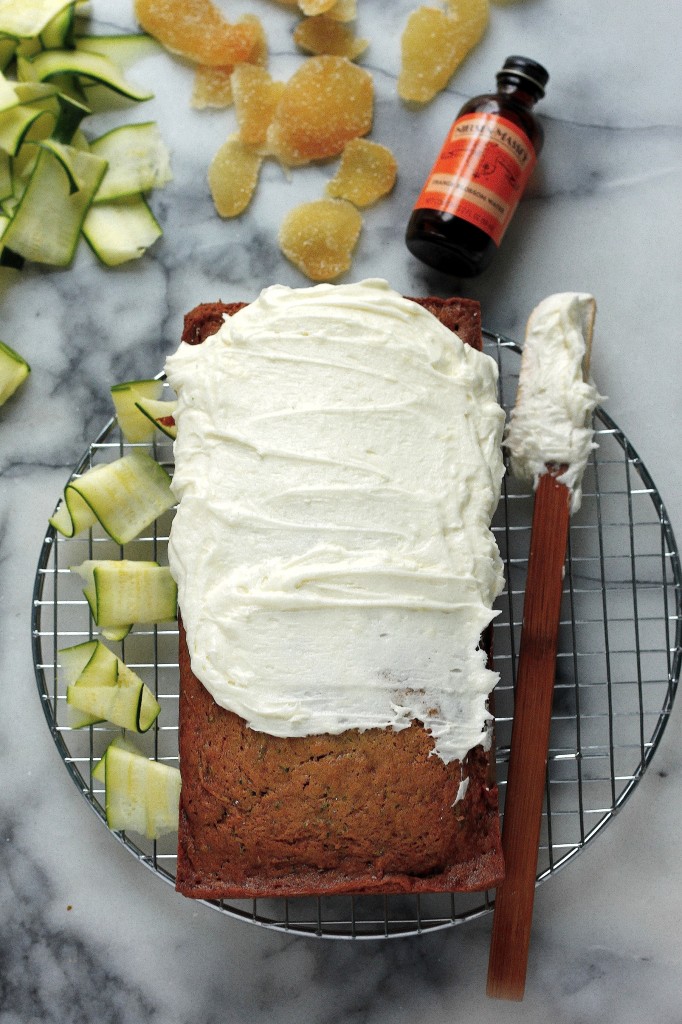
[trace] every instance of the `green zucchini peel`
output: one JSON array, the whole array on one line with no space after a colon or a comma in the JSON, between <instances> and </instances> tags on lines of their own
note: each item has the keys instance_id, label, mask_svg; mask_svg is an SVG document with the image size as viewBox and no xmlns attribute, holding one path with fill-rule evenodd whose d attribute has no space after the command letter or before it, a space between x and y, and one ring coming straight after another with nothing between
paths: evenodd
<instances>
[{"instance_id":1,"label":"green zucchini peel","mask_svg":"<svg viewBox=\"0 0 682 1024\"><path fill-rule=\"evenodd\" d=\"M170 486L170 476L162 466L144 452L134 451L113 462L95 465L81 476L70 481L65 487L63 500L56 512L49 520L52 527L69 539L98 523L117 544L125 544L134 539L161 514L171 508L175 502Z\"/></svg>"},{"instance_id":2,"label":"green zucchini peel","mask_svg":"<svg viewBox=\"0 0 682 1024\"><path fill-rule=\"evenodd\" d=\"M100 721L107 721L138 733L144 733L152 726L160 711L160 706L152 692L139 676L98 639L70 648L60 650L59 654L67 681L67 704L77 712L76 728Z\"/></svg>"}]
</instances>

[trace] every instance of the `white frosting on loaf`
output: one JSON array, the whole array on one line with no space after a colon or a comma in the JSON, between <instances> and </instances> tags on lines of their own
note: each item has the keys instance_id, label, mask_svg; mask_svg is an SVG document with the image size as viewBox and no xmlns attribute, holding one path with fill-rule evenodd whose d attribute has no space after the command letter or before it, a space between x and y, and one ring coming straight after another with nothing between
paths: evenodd
<instances>
[{"instance_id":1,"label":"white frosting on loaf","mask_svg":"<svg viewBox=\"0 0 682 1024\"><path fill-rule=\"evenodd\" d=\"M168 544L193 670L219 704L241 715L252 728L278 736L298 736L377 727L402 729L418 718L435 737L435 752L447 763L488 739L487 695L497 680L478 645L503 582L501 561L489 524L498 501L503 470L501 443L504 415L496 400L496 363L465 344L425 309L393 292L384 281L372 280L357 284L299 289L271 286L199 346L182 345L167 361L167 376L177 393L174 493L180 501Z\"/></svg>"}]
</instances>

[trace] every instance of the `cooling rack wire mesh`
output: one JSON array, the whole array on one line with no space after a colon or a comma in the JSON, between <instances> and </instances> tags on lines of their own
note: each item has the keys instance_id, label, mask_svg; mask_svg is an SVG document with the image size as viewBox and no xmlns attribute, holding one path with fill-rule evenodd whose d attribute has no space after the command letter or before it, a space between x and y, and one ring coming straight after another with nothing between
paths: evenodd
<instances>
[{"instance_id":1,"label":"cooling rack wire mesh","mask_svg":"<svg viewBox=\"0 0 682 1024\"><path fill-rule=\"evenodd\" d=\"M671 710L680 673L682 633L682 574L673 532L653 481L627 438L606 413L598 409L595 418L596 449L585 473L583 506L571 523L562 606L556 681L538 868L538 883L552 876L599 834L627 800L654 755ZM66 767L84 797L104 822L104 791L91 773L117 729L106 724L76 730L69 727L64 683L58 670L58 649L93 637L93 627L79 581L67 568L87 558L138 558L165 561L170 512L139 538L122 548L96 529L69 541L47 530L35 580L32 629L36 679L47 722ZM210 902L220 912L273 929L321 937L360 939L404 936L457 925L491 910L495 892L482 893L376 897L358 896ZM498 600L499 617L495 620L495 666L501 677L494 696L497 774L503 808L533 496L508 476L493 527L506 568L506 589ZM138 740L148 756L177 765L178 670L176 628L136 628L121 645L121 657L154 689L162 709L155 727ZM138 860L171 884L175 875L175 835L151 842L125 833L112 833ZM518 345L501 335L485 331L485 350L497 361L500 372L500 402L508 409L513 405L520 362ZM113 420L90 446L74 474L120 456L128 447ZM172 444L161 438L150 446L155 457L172 471Z\"/></svg>"}]
</instances>

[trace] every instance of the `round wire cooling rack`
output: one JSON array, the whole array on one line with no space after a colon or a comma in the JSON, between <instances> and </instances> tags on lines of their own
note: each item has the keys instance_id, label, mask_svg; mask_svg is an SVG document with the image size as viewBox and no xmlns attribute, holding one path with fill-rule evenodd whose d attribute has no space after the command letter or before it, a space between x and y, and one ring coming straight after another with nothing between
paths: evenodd
<instances>
[{"instance_id":1,"label":"round wire cooling rack","mask_svg":"<svg viewBox=\"0 0 682 1024\"><path fill-rule=\"evenodd\" d=\"M594 426L597 445L583 479L583 506L571 520L562 606L556 680L537 877L539 884L565 865L603 830L629 797L654 756L673 705L682 660L682 569L668 515L653 481L628 439L604 411L597 409ZM109 741L121 731L105 723L74 730L67 722L66 687L59 669L59 649L93 637L93 625L78 577L68 569L88 558L137 558L164 561L172 513L166 514L142 536L122 548L97 529L68 541L49 528L43 543L35 581L32 620L34 660L39 693L50 731L72 779L95 812L106 823L103 786L91 776ZM462 923L492 910L495 893L454 894L203 901L229 916L288 933L334 938L363 939L413 935ZM494 695L497 773L503 810L533 500L532 494L507 475L493 527L506 568L506 588L498 600L499 617L495 620L495 665L501 677ZM135 740L149 756L170 764L178 764L177 725L178 681L176 628L136 628L121 644L121 658L153 688L162 709L153 729ZM153 841L116 831L114 835L137 859L169 883L175 884L175 836ZM507 410L514 404L521 349L506 337L485 330L484 347L499 365L500 402ZM113 419L88 449L73 475L130 450ZM172 469L172 444L161 436L146 448L167 468Z\"/></svg>"}]
</instances>

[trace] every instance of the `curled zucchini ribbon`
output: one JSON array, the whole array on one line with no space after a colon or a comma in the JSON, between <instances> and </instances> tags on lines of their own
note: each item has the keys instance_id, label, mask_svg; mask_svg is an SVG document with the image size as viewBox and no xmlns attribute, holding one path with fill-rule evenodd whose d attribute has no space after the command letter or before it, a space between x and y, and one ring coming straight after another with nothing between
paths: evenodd
<instances>
[{"instance_id":1,"label":"curled zucchini ribbon","mask_svg":"<svg viewBox=\"0 0 682 1024\"><path fill-rule=\"evenodd\" d=\"M176 767L152 760L139 753L126 749L121 744L111 743L105 754L105 807L108 826L114 830L131 830L153 839L170 832L177 831L181 782L180 771Z\"/></svg>"},{"instance_id":2,"label":"curled zucchini ribbon","mask_svg":"<svg viewBox=\"0 0 682 1024\"><path fill-rule=\"evenodd\" d=\"M110 640L121 640L128 634L134 623L150 624L174 620L177 616L177 587L168 568L153 561L122 560L88 560L71 569L81 576L85 583L83 590L95 623L102 631L103 636Z\"/></svg>"},{"instance_id":3,"label":"curled zucchini ribbon","mask_svg":"<svg viewBox=\"0 0 682 1024\"><path fill-rule=\"evenodd\" d=\"M70 481L65 487L63 500L54 516L50 520L51 525L69 539L98 522L115 543L124 544L135 538L161 514L172 507L175 500L170 487L170 477L166 470L147 454L135 451L113 462L94 466L81 476Z\"/></svg>"},{"instance_id":4,"label":"curled zucchini ribbon","mask_svg":"<svg viewBox=\"0 0 682 1024\"><path fill-rule=\"evenodd\" d=\"M162 401L163 383L160 379L147 379L120 383L111 387L111 394L120 428L126 440L132 443L150 441L157 429L174 439L177 434L173 415L178 403Z\"/></svg>"},{"instance_id":5,"label":"curled zucchini ribbon","mask_svg":"<svg viewBox=\"0 0 682 1024\"><path fill-rule=\"evenodd\" d=\"M105 803L108 826L115 830L135 831L152 839L177 831L181 779L178 768L146 758L134 743L121 735L112 740L105 753L92 772L92 779L105 785Z\"/></svg>"},{"instance_id":6,"label":"curled zucchini ribbon","mask_svg":"<svg viewBox=\"0 0 682 1024\"><path fill-rule=\"evenodd\" d=\"M30 372L30 366L18 353L0 341L0 405L4 404L26 379Z\"/></svg>"},{"instance_id":7,"label":"curled zucchini ribbon","mask_svg":"<svg viewBox=\"0 0 682 1024\"><path fill-rule=\"evenodd\" d=\"M72 727L79 728L102 721L108 721L123 728L139 733L145 732L152 726L160 711L160 707L152 692L139 676L99 640L91 640L73 647L62 649L59 653L61 668L67 682L67 702L75 713Z\"/></svg>"}]
</instances>

